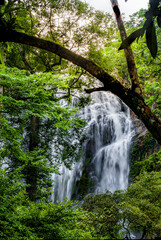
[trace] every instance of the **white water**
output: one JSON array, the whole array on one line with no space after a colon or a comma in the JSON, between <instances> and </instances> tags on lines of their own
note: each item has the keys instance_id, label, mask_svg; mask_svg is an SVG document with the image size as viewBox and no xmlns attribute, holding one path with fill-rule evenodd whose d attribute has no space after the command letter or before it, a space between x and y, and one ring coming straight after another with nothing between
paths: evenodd
<instances>
[{"instance_id":1,"label":"white water","mask_svg":"<svg viewBox=\"0 0 161 240\"><path fill-rule=\"evenodd\" d=\"M72 166L72 170L67 169L65 166L61 166L60 171L63 175L54 175L55 184L53 198L63 202L64 197L66 197L70 200L74 190L75 183L80 180L82 173L84 163L86 159L91 159L90 162L86 168L90 180L93 184L93 187L89 190L98 193L102 193L108 190L112 192L116 190L124 189L128 186L129 164L129 151L132 138L134 134L130 112L127 106L116 96L109 92L99 92L91 94L95 102L95 103L84 108L80 113L80 117L84 119L88 122L88 126L86 130L87 139L82 147L83 155L80 161Z\"/></svg>"}]
</instances>

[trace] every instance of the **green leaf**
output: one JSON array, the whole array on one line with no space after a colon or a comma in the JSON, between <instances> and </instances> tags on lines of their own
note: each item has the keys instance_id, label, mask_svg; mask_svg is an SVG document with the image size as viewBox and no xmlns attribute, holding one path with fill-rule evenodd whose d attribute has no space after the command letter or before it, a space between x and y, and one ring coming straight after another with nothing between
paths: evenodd
<instances>
[{"instance_id":1,"label":"green leaf","mask_svg":"<svg viewBox=\"0 0 161 240\"><path fill-rule=\"evenodd\" d=\"M142 37L144 33L145 29L143 28L139 28L141 29L138 29L128 36L122 43L118 50L120 50L124 49L137 39L140 37Z\"/></svg>"},{"instance_id":2,"label":"green leaf","mask_svg":"<svg viewBox=\"0 0 161 240\"><path fill-rule=\"evenodd\" d=\"M146 31L146 42L152 56L154 58L156 57L157 51L158 50L157 41L156 31L153 21L151 21L151 22L147 28Z\"/></svg>"}]
</instances>

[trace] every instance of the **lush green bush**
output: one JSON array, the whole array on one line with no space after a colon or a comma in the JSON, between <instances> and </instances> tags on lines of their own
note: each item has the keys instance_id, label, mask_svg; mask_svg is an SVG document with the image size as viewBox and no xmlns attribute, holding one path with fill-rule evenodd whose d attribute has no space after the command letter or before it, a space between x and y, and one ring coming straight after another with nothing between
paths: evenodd
<instances>
[{"instance_id":1,"label":"lush green bush","mask_svg":"<svg viewBox=\"0 0 161 240\"><path fill-rule=\"evenodd\" d=\"M131 168L131 174L135 175L135 177L138 173L145 172L149 172L149 173L153 171L161 171L161 150L157 151L159 152L155 152L148 157L142 160L135 161Z\"/></svg>"},{"instance_id":2,"label":"lush green bush","mask_svg":"<svg viewBox=\"0 0 161 240\"><path fill-rule=\"evenodd\" d=\"M20 169L16 171L11 173L7 173L3 170L0 170L0 239L35 239L42 239L46 240L53 239L92 239L91 231L93 226L89 224L88 220L88 216L87 212L77 207L74 203L70 201L66 201L63 203L59 203L55 204L47 201L43 199L39 202L32 202L29 200L25 191L25 185L19 180L21 177L20 173Z\"/></svg>"},{"instance_id":3,"label":"lush green bush","mask_svg":"<svg viewBox=\"0 0 161 240\"><path fill-rule=\"evenodd\" d=\"M137 138L133 145L132 150L131 157L130 176L130 181L134 181L134 180L140 173L145 172L160 171L161 167L161 153L160 146L150 133L147 133L147 134L139 138L140 139Z\"/></svg>"},{"instance_id":4,"label":"lush green bush","mask_svg":"<svg viewBox=\"0 0 161 240\"><path fill-rule=\"evenodd\" d=\"M45 239L43 240L55 239L119 239L126 236L130 240L132 232L139 232L145 239L154 239L161 236L161 172L144 173L137 177L136 181L130 185L125 191L119 191L112 194L111 192L94 196L88 196L84 199L83 203L67 201L67 200L61 203L53 203L44 198L37 202L30 201L26 193L25 186L20 180L22 176L20 173L22 169L18 169L13 172L7 172L7 169L3 170L1 168L0 173L0 239Z\"/></svg>"},{"instance_id":5,"label":"lush green bush","mask_svg":"<svg viewBox=\"0 0 161 240\"><path fill-rule=\"evenodd\" d=\"M125 231L127 236L130 234L130 231L139 232L142 234L142 239L153 239L161 237L161 197L160 199L161 193L161 172L152 172L150 173L144 173L137 177L136 182L130 185L125 193L121 195L121 200L119 203L120 208L122 212L122 220L124 224L123 227Z\"/></svg>"},{"instance_id":6,"label":"lush green bush","mask_svg":"<svg viewBox=\"0 0 161 240\"><path fill-rule=\"evenodd\" d=\"M16 171L12 172L7 172L4 170L0 169L0 239L36 239L32 233L29 228L28 228L19 221L17 213L17 207L27 204L28 200L26 194L24 185L19 179L23 176L19 173L21 169L17 169Z\"/></svg>"},{"instance_id":7,"label":"lush green bush","mask_svg":"<svg viewBox=\"0 0 161 240\"><path fill-rule=\"evenodd\" d=\"M105 193L107 194L91 195L85 197L82 207L90 213L92 214L91 217L91 223L94 227L94 231L93 233L96 238L107 239L119 239L120 237L119 231L120 227L119 221L120 219L120 215L118 206L113 196L110 192Z\"/></svg>"},{"instance_id":8,"label":"lush green bush","mask_svg":"<svg viewBox=\"0 0 161 240\"><path fill-rule=\"evenodd\" d=\"M79 110L71 106L61 106L60 99L64 97L69 88L68 81L71 77L67 76L55 75L51 73L46 73L27 75L26 71L15 68L5 68L0 69L0 86L3 87L3 95L1 95L1 105L2 111L0 117L0 141L1 145L0 154L0 161L8 165L11 171L23 166L22 171L23 177L28 185L27 188L31 200L40 199L44 194L49 196L49 191L52 186L52 180L51 176L53 172L58 173L59 165L63 162L67 167L71 166L72 162L78 161L81 155L81 142L83 138L82 129L85 125L85 121L80 119L75 115ZM62 89L64 92L60 98L57 94L58 89ZM42 191L43 189L47 189L47 191Z\"/></svg>"},{"instance_id":9,"label":"lush green bush","mask_svg":"<svg viewBox=\"0 0 161 240\"><path fill-rule=\"evenodd\" d=\"M81 209L75 207L74 203L70 201L66 201L63 203L45 203L43 200L38 203L31 203L27 206L22 206L17 208L17 215L20 221L24 226L28 228L40 239L72 239L91 239L92 237L90 232L91 226L87 223L88 215L86 212Z\"/></svg>"},{"instance_id":10,"label":"lush green bush","mask_svg":"<svg viewBox=\"0 0 161 240\"><path fill-rule=\"evenodd\" d=\"M114 239L118 239L122 238L131 239L134 232L139 233L141 239L153 239L161 237L161 176L161 172L153 172L141 174L137 177L136 181L129 186L127 190L121 191L117 191L113 193L102 194L94 196L89 196L84 200L83 207L85 209L89 212L93 214L92 220L91 222L94 227L93 235L97 238Z\"/></svg>"}]
</instances>

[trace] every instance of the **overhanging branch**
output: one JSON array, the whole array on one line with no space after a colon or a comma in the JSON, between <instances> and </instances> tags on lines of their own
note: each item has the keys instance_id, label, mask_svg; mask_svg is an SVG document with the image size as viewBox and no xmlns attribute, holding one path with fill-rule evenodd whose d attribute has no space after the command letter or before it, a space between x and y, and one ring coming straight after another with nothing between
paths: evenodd
<instances>
[{"instance_id":1,"label":"overhanging branch","mask_svg":"<svg viewBox=\"0 0 161 240\"><path fill-rule=\"evenodd\" d=\"M65 48L59 44L49 41L32 36L19 32L13 30L11 31L3 29L5 28L0 29L1 34L0 37L0 41L8 42L12 42L24 44L43 49L56 54L62 58L63 58L75 64L76 65L81 67L87 71L93 76L100 80L108 90L116 94L117 94L118 90L123 94L126 92L126 88L116 79L110 75L104 70L93 62L75 53L70 50Z\"/></svg>"},{"instance_id":2,"label":"overhanging branch","mask_svg":"<svg viewBox=\"0 0 161 240\"><path fill-rule=\"evenodd\" d=\"M145 103L143 99L142 95L135 91L137 89L128 89L122 85L119 81L110 75L104 70L93 62L67 49L56 43L42 39L12 30L5 29L0 27L1 36L0 34L0 42L12 42L24 44L28 45L49 51L56 54L62 58L66 59L71 62L81 67L91 74L92 76L97 78L102 82L104 86L101 90L110 91L115 94L123 100L132 110L143 122L148 129L161 145L161 121L157 117L157 116L153 114L151 110ZM86 90L89 92L91 90Z\"/></svg>"}]
</instances>

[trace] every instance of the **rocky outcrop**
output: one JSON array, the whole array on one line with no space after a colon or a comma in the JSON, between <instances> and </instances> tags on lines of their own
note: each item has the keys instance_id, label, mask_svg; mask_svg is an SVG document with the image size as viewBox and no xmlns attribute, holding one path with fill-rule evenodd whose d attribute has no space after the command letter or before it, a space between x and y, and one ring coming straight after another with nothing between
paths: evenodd
<instances>
[{"instance_id":1,"label":"rocky outcrop","mask_svg":"<svg viewBox=\"0 0 161 240\"><path fill-rule=\"evenodd\" d=\"M134 135L133 142L130 157L130 181L132 181L134 177L136 177L140 172L141 165L143 165L143 161L145 161L148 157L154 153L157 153L161 148L161 147L156 140L150 133L145 126L136 116L132 111L131 114L133 119L133 123L135 132L135 137ZM140 168L138 170L136 166L139 166L140 164ZM137 165L136 163L137 161Z\"/></svg>"}]
</instances>

